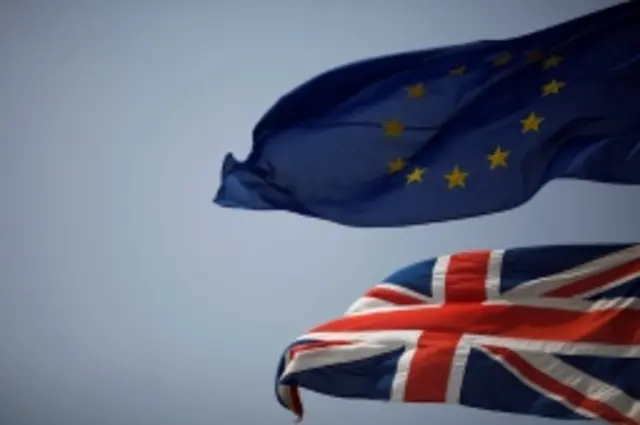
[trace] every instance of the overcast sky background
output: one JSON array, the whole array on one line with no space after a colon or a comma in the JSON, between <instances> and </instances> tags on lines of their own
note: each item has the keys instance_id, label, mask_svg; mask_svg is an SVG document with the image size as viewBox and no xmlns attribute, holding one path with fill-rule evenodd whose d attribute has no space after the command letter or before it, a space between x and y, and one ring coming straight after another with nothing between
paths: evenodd
<instances>
[{"instance_id":1,"label":"overcast sky background","mask_svg":"<svg viewBox=\"0 0 640 425\"><path fill-rule=\"evenodd\" d=\"M291 340L311 327L336 317L364 290L399 267L428 257L464 249L575 242L623 242L640 240L640 189L560 181L549 186L531 202L516 210L481 218L406 229L353 229L283 213L256 213L221 209L210 202L218 186L221 161L228 150L243 158L249 150L252 126L280 95L321 71L352 60L399 51L483 39L515 36L617 3L605 0L350 0L123 1L1 0L0 9L0 423L10 425L271 425L291 423L291 415L276 403L273 393L274 372L282 350ZM403 405L333 399L303 391L308 424L425 425L551 424L556 422L440 405Z\"/></svg>"}]
</instances>

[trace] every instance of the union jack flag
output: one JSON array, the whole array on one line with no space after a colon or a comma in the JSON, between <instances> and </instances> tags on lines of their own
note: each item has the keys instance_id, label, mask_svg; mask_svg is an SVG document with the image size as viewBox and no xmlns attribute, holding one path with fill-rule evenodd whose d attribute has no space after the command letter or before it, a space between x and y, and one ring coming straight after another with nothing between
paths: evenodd
<instances>
[{"instance_id":1,"label":"union jack flag","mask_svg":"<svg viewBox=\"0 0 640 425\"><path fill-rule=\"evenodd\" d=\"M293 342L284 352L275 378L278 401L301 419L303 414L298 387L337 397L409 402L458 404L482 409L562 419L596 419L613 424L640 425L640 244L547 246L498 250L466 251L430 259L402 269L368 291L350 307L344 316L316 327Z\"/></svg>"}]
</instances>

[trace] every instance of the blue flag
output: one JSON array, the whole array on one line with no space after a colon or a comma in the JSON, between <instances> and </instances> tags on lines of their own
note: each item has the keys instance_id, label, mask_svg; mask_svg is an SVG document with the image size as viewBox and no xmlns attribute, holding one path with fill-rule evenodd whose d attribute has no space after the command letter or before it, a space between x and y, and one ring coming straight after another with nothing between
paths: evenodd
<instances>
[{"instance_id":1,"label":"blue flag","mask_svg":"<svg viewBox=\"0 0 640 425\"><path fill-rule=\"evenodd\" d=\"M550 180L565 178L620 184L640 184L640 2L627 2L517 38L472 43L404 53L351 64L320 75L282 97L257 124L253 132L253 149L244 162L227 155L224 161L221 185L214 202L225 207L258 210L284 210L349 226L366 227L391 227L459 219L512 209L528 200Z\"/></svg>"}]
</instances>

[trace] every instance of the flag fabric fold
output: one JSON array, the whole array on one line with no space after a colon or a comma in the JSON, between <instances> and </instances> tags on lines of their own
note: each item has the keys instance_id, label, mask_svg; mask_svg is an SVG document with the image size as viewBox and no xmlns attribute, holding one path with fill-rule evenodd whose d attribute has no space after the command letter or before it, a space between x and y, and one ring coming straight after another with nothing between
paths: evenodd
<instances>
[{"instance_id":1,"label":"flag fabric fold","mask_svg":"<svg viewBox=\"0 0 640 425\"><path fill-rule=\"evenodd\" d=\"M288 346L281 359L276 376L276 394L279 402L301 419L303 412L298 387L336 397L401 402L454 404L495 411L560 419L595 419L613 424L640 425L640 244L600 244L596 245L563 245L467 251L436 257L399 270L369 290L351 306L343 316L315 327Z\"/></svg>"},{"instance_id":2,"label":"flag fabric fold","mask_svg":"<svg viewBox=\"0 0 640 425\"><path fill-rule=\"evenodd\" d=\"M640 2L627 2L523 36L504 40L482 41L385 56L350 64L324 73L287 93L263 116L253 131L253 148L244 162L228 155L224 162L221 184L213 202L224 207L257 210L282 210L356 227L388 227L430 223L476 216L514 208L527 201L551 180L566 178L616 184L640 184Z\"/></svg>"}]
</instances>

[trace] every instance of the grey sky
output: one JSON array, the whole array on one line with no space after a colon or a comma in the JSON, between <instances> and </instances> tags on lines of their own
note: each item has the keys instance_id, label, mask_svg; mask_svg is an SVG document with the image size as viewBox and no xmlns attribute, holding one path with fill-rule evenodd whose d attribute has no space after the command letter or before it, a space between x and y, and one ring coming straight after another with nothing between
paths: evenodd
<instances>
[{"instance_id":1,"label":"grey sky","mask_svg":"<svg viewBox=\"0 0 640 425\"><path fill-rule=\"evenodd\" d=\"M229 150L241 157L248 153L252 126L277 97L318 72L358 58L477 39L515 36L616 3L611 0L417 0L340 2L336 0L131 1L5 0L0 7L0 423L14 425L237 425L290 423L291 416L276 404L272 388L276 364L282 349L296 336L315 325L338 316L364 289L398 268L423 258L462 249L503 247L544 243L630 241L640 239L640 189L571 182L553 183L523 208L501 214L451 223L392 230L351 229L284 213L254 213L221 209L212 204L223 155ZM303 392L309 425L343 424L398 425L540 424L553 422L445 406L405 405L339 400Z\"/></svg>"}]
</instances>

